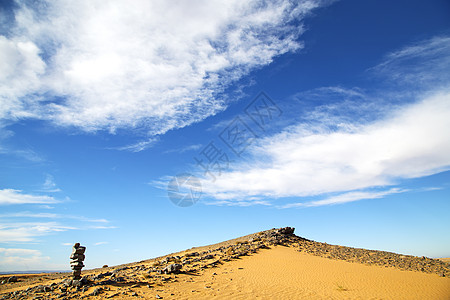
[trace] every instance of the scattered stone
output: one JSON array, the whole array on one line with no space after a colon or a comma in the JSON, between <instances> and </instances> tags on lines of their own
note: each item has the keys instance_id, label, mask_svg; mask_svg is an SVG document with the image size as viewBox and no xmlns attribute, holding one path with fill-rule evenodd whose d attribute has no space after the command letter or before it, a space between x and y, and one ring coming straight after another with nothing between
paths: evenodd
<instances>
[{"instance_id":1,"label":"scattered stone","mask_svg":"<svg viewBox=\"0 0 450 300\"><path fill-rule=\"evenodd\" d=\"M12 276L7 279L7 283L13 283L18 282L18 278L16 276Z\"/></svg>"},{"instance_id":2,"label":"scattered stone","mask_svg":"<svg viewBox=\"0 0 450 300\"><path fill-rule=\"evenodd\" d=\"M103 265L102 268L108 268L108 265Z\"/></svg>"},{"instance_id":3,"label":"scattered stone","mask_svg":"<svg viewBox=\"0 0 450 300\"><path fill-rule=\"evenodd\" d=\"M441 274L444 276L450 276L450 270L445 262L424 257L417 257L409 255L403 255L390 252L370 250L333 245L302 239L298 243L299 251L308 253L313 255L337 260L341 260L369 265L375 265L383 267L393 267L401 270L410 271L417 271L427 273Z\"/></svg>"},{"instance_id":4,"label":"scattered stone","mask_svg":"<svg viewBox=\"0 0 450 300\"><path fill-rule=\"evenodd\" d=\"M156 299L164 299L162 297L157 294L156 293L156 297L155 295Z\"/></svg>"}]
</instances>

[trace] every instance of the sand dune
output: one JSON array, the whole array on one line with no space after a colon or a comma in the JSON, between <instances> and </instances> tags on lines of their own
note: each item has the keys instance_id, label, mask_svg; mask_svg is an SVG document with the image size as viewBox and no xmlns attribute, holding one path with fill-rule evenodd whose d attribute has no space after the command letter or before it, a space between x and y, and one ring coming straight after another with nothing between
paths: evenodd
<instances>
[{"instance_id":1,"label":"sand dune","mask_svg":"<svg viewBox=\"0 0 450 300\"><path fill-rule=\"evenodd\" d=\"M196 298L207 299L218 297L222 299L355 299L450 299L450 280L436 275L409 271L403 271L375 266L368 266L356 263L332 260L299 252L293 247L276 246L268 250L262 250L259 254L233 261L216 269L207 270L200 278L193 278L194 282L183 281L171 284L160 296L169 296L172 292L175 299L192 299Z\"/></svg>"},{"instance_id":2,"label":"sand dune","mask_svg":"<svg viewBox=\"0 0 450 300\"><path fill-rule=\"evenodd\" d=\"M86 282L78 287L73 286L68 274L51 274L19 278L19 282L0 285L0 297L9 298L19 297L30 298L41 296L47 299L76 299L82 297L90 299L134 299L138 298L153 299L340 299L450 299L450 265L439 260L404 256L391 253L336 246L310 241L298 237L283 229L266 231L219 244L197 248L142 262L108 268L92 270L83 272ZM169 265L175 263L182 265L181 272L165 274L164 269Z\"/></svg>"}]
</instances>

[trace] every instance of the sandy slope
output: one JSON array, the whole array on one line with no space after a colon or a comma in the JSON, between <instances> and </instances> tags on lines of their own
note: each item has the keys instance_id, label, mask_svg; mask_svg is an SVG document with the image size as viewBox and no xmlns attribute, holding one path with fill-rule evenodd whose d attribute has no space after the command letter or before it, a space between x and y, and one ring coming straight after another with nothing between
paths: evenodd
<instances>
[{"instance_id":1,"label":"sandy slope","mask_svg":"<svg viewBox=\"0 0 450 300\"><path fill-rule=\"evenodd\" d=\"M185 279L170 285L160 295L172 299L207 299L211 298L226 299L252 299L256 298L265 299L450 299L450 279L440 277L434 274L426 274L418 272L406 271L334 260L300 253L291 247L277 246L268 250L262 250L259 254L233 261L214 269L208 269L201 278L193 278L194 282L189 282ZM169 297L172 292L174 296Z\"/></svg>"}]
</instances>

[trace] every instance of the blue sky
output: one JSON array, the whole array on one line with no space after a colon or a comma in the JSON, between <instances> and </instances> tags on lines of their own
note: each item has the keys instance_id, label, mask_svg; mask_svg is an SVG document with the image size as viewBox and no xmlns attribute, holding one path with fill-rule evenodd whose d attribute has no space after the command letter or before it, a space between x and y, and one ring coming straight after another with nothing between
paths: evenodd
<instances>
[{"instance_id":1,"label":"blue sky","mask_svg":"<svg viewBox=\"0 0 450 300\"><path fill-rule=\"evenodd\" d=\"M169 1L134 1L132 5L116 1L85 1L1 1L0 19L0 271L67 270L71 244L79 242L87 247L85 266L91 268L141 260L274 227L295 226L297 235L323 242L431 257L450 257L449 219L450 193L450 4L446 1L238 1L198 1L192 4ZM183 208L173 203L180 201L191 205Z\"/></svg>"}]
</instances>

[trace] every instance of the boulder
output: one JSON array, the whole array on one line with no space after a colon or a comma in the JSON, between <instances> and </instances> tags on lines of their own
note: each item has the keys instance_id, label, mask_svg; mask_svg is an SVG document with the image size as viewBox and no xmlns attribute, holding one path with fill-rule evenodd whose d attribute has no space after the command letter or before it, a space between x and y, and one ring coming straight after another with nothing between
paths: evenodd
<instances>
[{"instance_id":1,"label":"boulder","mask_svg":"<svg viewBox=\"0 0 450 300\"><path fill-rule=\"evenodd\" d=\"M290 235L294 233L295 229L296 228L290 227L284 227L286 228L282 228L278 229L278 233L286 235Z\"/></svg>"},{"instance_id":2,"label":"boulder","mask_svg":"<svg viewBox=\"0 0 450 300\"><path fill-rule=\"evenodd\" d=\"M174 263L176 264L171 264L164 268L163 271L164 273L168 274L173 273L177 273L182 269L182 265L180 264Z\"/></svg>"}]
</instances>

